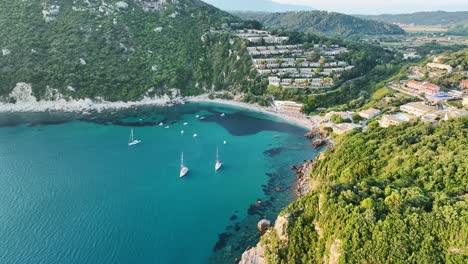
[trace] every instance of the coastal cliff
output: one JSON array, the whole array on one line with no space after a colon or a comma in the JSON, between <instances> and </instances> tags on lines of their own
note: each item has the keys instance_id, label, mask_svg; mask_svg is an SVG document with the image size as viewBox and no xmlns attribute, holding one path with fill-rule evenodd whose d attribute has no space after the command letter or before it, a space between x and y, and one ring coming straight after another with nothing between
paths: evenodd
<instances>
[{"instance_id":1,"label":"coastal cliff","mask_svg":"<svg viewBox=\"0 0 468 264\"><path fill-rule=\"evenodd\" d=\"M464 263L468 260L466 221L466 178L468 149L464 146L468 145L468 118L459 119L442 122L436 126L415 122L411 122L385 129L376 128L365 133L351 133L345 137L339 138L333 148L330 148L313 163L309 162L298 168L298 173L313 168L308 177L309 192L290 204L280 215L289 215L286 232L281 239L272 228L263 235L259 243L262 249L263 259L268 263L358 263L362 262L383 263L399 260L409 263L433 262ZM253 259L249 264L260 263Z\"/></svg>"}]
</instances>

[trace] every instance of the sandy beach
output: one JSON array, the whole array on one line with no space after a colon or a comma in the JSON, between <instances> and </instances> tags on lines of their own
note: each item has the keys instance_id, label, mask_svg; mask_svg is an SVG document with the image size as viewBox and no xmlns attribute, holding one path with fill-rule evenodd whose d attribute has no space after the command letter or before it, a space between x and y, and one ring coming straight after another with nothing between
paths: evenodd
<instances>
[{"instance_id":1,"label":"sandy beach","mask_svg":"<svg viewBox=\"0 0 468 264\"><path fill-rule=\"evenodd\" d=\"M14 103L0 103L0 113L25 112L72 112L76 113L99 112L106 110L112 110L127 109L132 107L147 106L155 106L168 107L186 102L191 102L195 103L200 102L227 105L274 116L287 122L304 128L310 130L316 126L314 122L304 116L293 115L286 113L282 113L271 107L265 107L233 100L215 99L209 99L207 94L193 97L179 98L172 99L168 97L154 98L144 98L143 100L131 102L111 102L102 100L96 101L90 99L68 100L63 99L51 101L36 101L34 97Z\"/></svg>"},{"instance_id":2,"label":"sandy beach","mask_svg":"<svg viewBox=\"0 0 468 264\"><path fill-rule=\"evenodd\" d=\"M216 99L209 99L207 95L200 95L200 96L184 98L186 102L201 102L218 104L227 105L265 114L277 117L291 124L302 127L308 130L312 130L313 128L318 126L312 121L304 116L300 117L289 115L285 113L282 113L271 107L265 107L257 105L251 104L246 103L234 100Z\"/></svg>"}]
</instances>

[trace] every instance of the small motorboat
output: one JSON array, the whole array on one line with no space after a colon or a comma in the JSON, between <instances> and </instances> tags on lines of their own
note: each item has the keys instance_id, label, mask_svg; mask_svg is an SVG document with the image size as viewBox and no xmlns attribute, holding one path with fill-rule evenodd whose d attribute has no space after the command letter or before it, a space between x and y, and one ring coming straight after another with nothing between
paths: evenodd
<instances>
[{"instance_id":1,"label":"small motorboat","mask_svg":"<svg viewBox=\"0 0 468 264\"><path fill-rule=\"evenodd\" d=\"M166 129L170 128L170 126L165 126L165 130Z\"/></svg>"},{"instance_id":2,"label":"small motorboat","mask_svg":"<svg viewBox=\"0 0 468 264\"><path fill-rule=\"evenodd\" d=\"M198 118L201 116L197 115L194 117Z\"/></svg>"},{"instance_id":3,"label":"small motorboat","mask_svg":"<svg viewBox=\"0 0 468 264\"><path fill-rule=\"evenodd\" d=\"M189 124L186 122L185 121L183 125L186 126Z\"/></svg>"},{"instance_id":4,"label":"small motorboat","mask_svg":"<svg viewBox=\"0 0 468 264\"><path fill-rule=\"evenodd\" d=\"M193 138L195 138L199 136L197 134L193 134Z\"/></svg>"},{"instance_id":5,"label":"small motorboat","mask_svg":"<svg viewBox=\"0 0 468 264\"><path fill-rule=\"evenodd\" d=\"M219 116L224 117L225 115L225 113L223 113Z\"/></svg>"},{"instance_id":6,"label":"small motorboat","mask_svg":"<svg viewBox=\"0 0 468 264\"><path fill-rule=\"evenodd\" d=\"M224 139L223 144L226 145L227 143L226 139L225 141Z\"/></svg>"},{"instance_id":7,"label":"small motorboat","mask_svg":"<svg viewBox=\"0 0 468 264\"><path fill-rule=\"evenodd\" d=\"M184 130L181 130L180 133L182 136L184 134Z\"/></svg>"},{"instance_id":8,"label":"small motorboat","mask_svg":"<svg viewBox=\"0 0 468 264\"><path fill-rule=\"evenodd\" d=\"M163 126L164 124L165 123L161 122L160 121L159 126Z\"/></svg>"},{"instance_id":9,"label":"small motorboat","mask_svg":"<svg viewBox=\"0 0 468 264\"><path fill-rule=\"evenodd\" d=\"M205 117L201 117L198 119L203 120L205 119Z\"/></svg>"}]
</instances>

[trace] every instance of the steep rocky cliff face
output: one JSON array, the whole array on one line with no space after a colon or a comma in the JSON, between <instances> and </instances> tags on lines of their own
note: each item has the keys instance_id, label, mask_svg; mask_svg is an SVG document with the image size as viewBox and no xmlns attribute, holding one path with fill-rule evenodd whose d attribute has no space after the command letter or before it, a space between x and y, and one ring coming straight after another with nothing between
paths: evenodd
<instances>
[{"instance_id":1,"label":"steep rocky cliff face","mask_svg":"<svg viewBox=\"0 0 468 264\"><path fill-rule=\"evenodd\" d=\"M47 0L25 0L21 1L0 1L0 8L0 96L7 96L19 82L31 84L34 97L44 99L47 90L55 89L61 94L75 98L89 98L102 97L107 100L138 100L149 91L155 95L162 95L172 88L179 88L183 95L191 95L209 91L213 89L239 89L248 86L249 76L251 72L251 63L243 42L228 35L210 31L228 23L240 21L234 17L201 1L195 0Z\"/></svg>"}]
</instances>

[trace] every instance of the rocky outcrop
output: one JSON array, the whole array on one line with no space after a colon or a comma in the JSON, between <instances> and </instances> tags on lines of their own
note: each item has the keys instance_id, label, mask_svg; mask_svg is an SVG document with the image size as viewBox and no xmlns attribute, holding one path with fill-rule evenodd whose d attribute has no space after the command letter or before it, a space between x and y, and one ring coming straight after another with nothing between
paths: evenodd
<instances>
[{"instance_id":1,"label":"rocky outcrop","mask_svg":"<svg viewBox=\"0 0 468 264\"><path fill-rule=\"evenodd\" d=\"M264 253L265 251L264 247L265 246L260 243L258 243L256 247L251 248L245 251L242 255L241 262L240 260L239 264L267 264Z\"/></svg>"},{"instance_id":2,"label":"rocky outcrop","mask_svg":"<svg viewBox=\"0 0 468 264\"><path fill-rule=\"evenodd\" d=\"M310 160L304 162L301 166L297 167L296 174L296 186L295 191L298 197L301 197L308 193L312 190L311 186L309 182L310 178L309 177L311 172L314 167L314 161Z\"/></svg>"},{"instance_id":3,"label":"rocky outcrop","mask_svg":"<svg viewBox=\"0 0 468 264\"><path fill-rule=\"evenodd\" d=\"M266 246L260 241L256 246L249 249L245 251L242 255L241 262L240 260L239 264L266 264L265 251ZM286 243L288 242L288 238L287 229L291 215L289 213L282 215L277 218L274 225L273 230L268 230L264 235L268 236L269 235L275 235L281 240ZM260 226L266 227L266 224L268 224L268 229L271 225L270 221L266 220L262 220L257 224L260 232Z\"/></svg>"},{"instance_id":4,"label":"rocky outcrop","mask_svg":"<svg viewBox=\"0 0 468 264\"><path fill-rule=\"evenodd\" d=\"M312 147L314 148L318 148L326 144L326 140L322 139L316 139L312 141Z\"/></svg>"},{"instance_id":5,"label":"rocky outcrop","mask_svg":"<svg viewBox=\"0 0 468 264\"><path fill-rule=\"evenodd\" d=\"M341 240L337 239L336 238L330 247L330 255L327 263L330 264L338 264L339 262L339 258L341 255L340 251L341 247Z\"/></svg>"},{"instance_id":6,"label":"rocky outcrop","mask_svg":"<svg viewBox=\"0 0 468 264\"><path fill-rule=\"evenodd\" d=\"M288 241L287 226L288 228L289 219L291 215L288 212L287 214L280 216L279 215L277 219L275 222L274 228L276 235L279 239L284 241L286 242Z\"/></svg>"},{"instance_id":7,"label":"rocky outcrop","mask_svg":"<svg viewBox=\"0 0 468 264\"><path fill-rule=\"evenodd\" d=\"M269 220L263 219L258 222L257 227L258 231L263 234L264 233L266 232L271 225L271 222Z\"/></svg>"}]
</instances>

